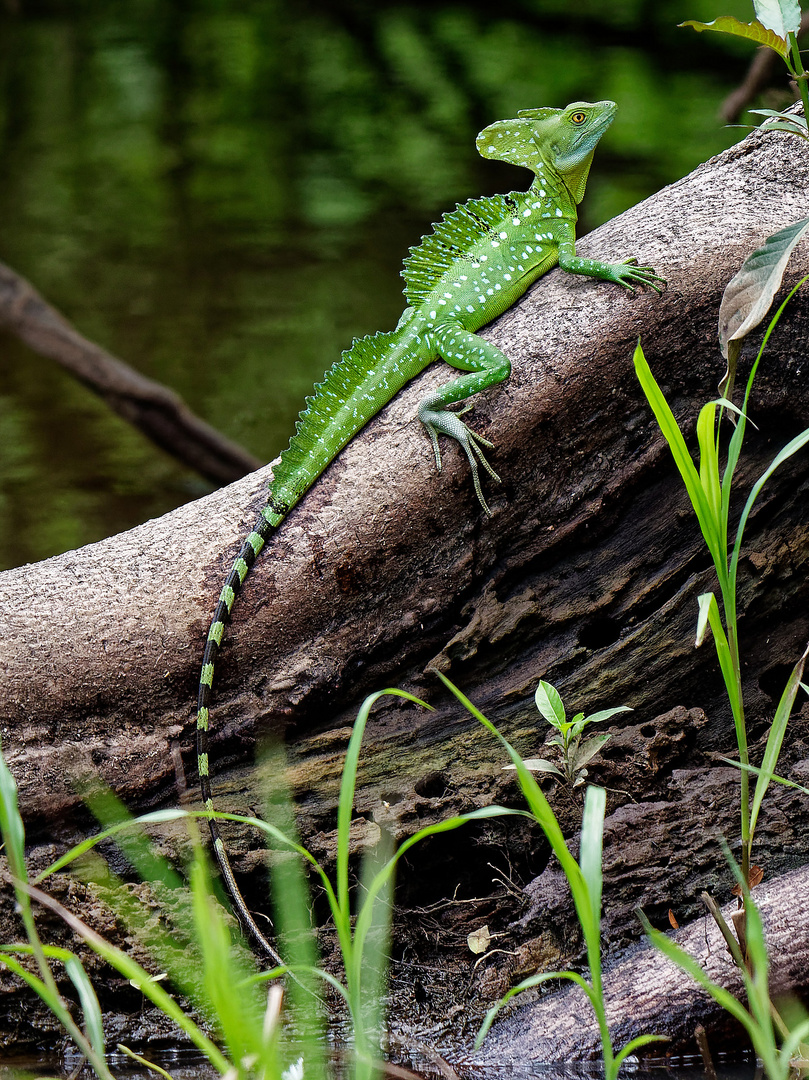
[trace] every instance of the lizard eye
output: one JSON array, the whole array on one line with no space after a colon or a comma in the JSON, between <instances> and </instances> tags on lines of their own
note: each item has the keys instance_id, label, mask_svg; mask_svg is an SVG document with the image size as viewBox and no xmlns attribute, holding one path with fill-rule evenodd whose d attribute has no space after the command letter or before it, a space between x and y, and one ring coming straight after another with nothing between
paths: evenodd
<instances>
[{"instance_id":1,"label":"lizard eye","mask_svg":"<svg viewBox=\"0 0 809 1080\"><path fill-rule=\"evenodd\" d=\"M577 112L571 115L571 122L575 125L579 126L586 121L586 115L582 112Z\"/></svg>"}]
</instances>

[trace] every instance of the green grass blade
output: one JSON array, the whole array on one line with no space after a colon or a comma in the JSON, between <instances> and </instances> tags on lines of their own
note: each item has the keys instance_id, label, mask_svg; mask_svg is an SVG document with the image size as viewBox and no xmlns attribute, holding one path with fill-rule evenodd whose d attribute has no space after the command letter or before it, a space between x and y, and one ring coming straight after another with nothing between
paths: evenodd
<instances>
[{"instance_id":1,"label":"green grass blade","mask_svg":"<svg viewBox=\"0 0 809 1080\"><path fill-rule=\"evenodd\" d=\"M111 944L51 897L32 886L24 885L25 891L38 902L56 914L95 952L127 979L133 982L143 994L186 1033L191 1041L221 1073L227 1072L231 1065L219 1049L163 988L159 983L155 982L147 971L127 954Z\"/></svg>"},{"instance_id":2,"label":"green grass blade","mask_svg":"<svg viewBox=\"0 0 809 1080\"><path fill-rule=\"evenodd\" d=\"M602 871L603 831L606 803L606 790L596 786L588 786L585 797L581 831L579 864L590 898L590 904L597 921L593 928L597 933L600 943L600 920L602 889Z\"/></svg>"},{"instance_id":3,"label":"green grass blade","mask_svg":"<svg viewBox=\"0 0 809 1080\"><path fill-rule=\"evenodd\" d=\"M639 342L634 353L634 363L637 377L651 407L663 435L667 442L697 517L699 525L716 567L720 567L724 561L724 552L721 545L721 536L713 516L712 507L703 489L699 474L688 451L683 436L667 402L652 374Z\"/></svg>"},{"instance_id":4,"label":"green grass blade","mask_svg":"<svg viewBox=\"0 0 809 1080\"><path fill-rule=\"evenodd\" d=\"M383 696L396 696L412 702L432 711L432 707L410 694L394 688L389 688L373 694L366 698L361 707L353 728L344 764L338 802L337 833L336 878L337 885L336 892L337 906L343 920L350 919L348 866L349 862L349 846L351 818L353 811L357 771L362 740L370 711L374 704Z\"/></svg>"},{"instance_id":5,"label":"green grass blade","mask_svg":"<svg viewBox=\"0 0 809 1080\"><path fill-rule=\"evenodd\" d=\"M354 933L354 948L360 961L363 946L372 921L373 913L372 901L383 889L387 888L398 863L408 850L428 837L454 830L470 822L506 816L533 817L524 811L496 806L487 806L474 811L444 819L423 828L403 842L389 860L380 868L367 885L365 898L356 918Z\"/></svg>"},{"instance_id":6,"label":"green grass blade","mask_svg":"<svg viewBox=\"0 0 809 1080\"><path fill-rule=\"evenodd\" d=\"M797 1026L792 1029L782 1045L782 1056L787 1060L791 1060L800 1050L801 1044L809 1040L809 1018L800 1022Z\"/></svg>"},{"instance_id":7,"label":"green grass blade","mask_svg":"<svg viewBox=\"0 0 809 1080\"><path fill-rule=\"evenodd\" d=\"M716 431L717 402L712 401L705 404L700 411L697 423L697 437L700 454L699 465L700 482L711 512L712 519L721 529L722 521L720 514L722 499Z\"/></svg>"},{"instance_id":8,"label":"green grass blade","mask_svg":"<svg viewBox=\"0 0 809 1080\"><path fill-rule=\"evenodd\" d=\"M110 789L95 785L85 789L82 793L86 806L105 830L119 826L118 832L114 833L116 844L144 881L152 883L159 882L171 889L183 889L185 884L183 879L167 859L157 854L145 829L146 824L141 817L136 828L122 828L134 824L134 817L125 805Z\"/></svg>"},{"instance_id":9,"label":"green grass blade","mask_svg":"<svg viewBox=\"0 0 809 1080\"><path fill-rule=\"evenodd\" d=\"M740 745L746 745L746 733L743 728L741 701L734 663L729 643L721 619L715 594L706 592L698 597L699 612L697 636L695 643L697 648L703 643L706 629L710 626L717 656L736 725L737 741L741 740Z\"/></svg>"},{"instance_id":10,"label":"green grass blade","mask_svg":"<svg viewBox=\"0 0 809 1080\"><path fill-rule=\"evenodd\" d=\"M90 851L104 840L115 837L126 830L154 824L170 823L182 818L191 816L193 812L177 808L173 808L140 815L136 818L129 816L124 820L120 820L76 845L38 874L33 880L33 884L40 884L53 874L62 870Z\"/></svg>"},{"instance_id":11,"label":"green grass blade","mask_svg":"<svg viewBox=\"0 0 809 1080\"><path fill-rule=\"evenodd\" d=\"M0 963L20 977L40 998L57 1019L79 1050L88 1060L97 1076L103 1080L114 1080L106 1062L103 1052L99 1055L94 1044L78 1027L61 995L16 960L13 952L31 955L35 955L35 949L30 945L0 946ZM78 958L67 950L53 947L41 946L49 959L54 959L67 965L71 961L79 963Z\"/></svg>"},{"instance_id":12,"label":"green grass blade","mask_svg":"<svg viewBox=\"0 0 809 1080\"><path fill-rule=\"evenodd\" d=\"M25 831L19 808L16 783L6 763L0 743L0 835L2 839L10 872L11 880L26 935L33 951L41 977L53 996L61 1001L56 984L48 963L37 931L29 896L26 890L28 883L28 874L25 858Z\"/></svg>"},{"instance_id":13,"label":"green grass blade","mask_svg":"<svg viewBox=\"0 0 809 1080\"><path fill-rule=\"evenodd\" d=\"M204 1004L209 1017L225 1037L231 1057L234 1061L240 1061L251 1055L259 1056L261 1048L255 1037L261 1026L261 1004L255 989L237 992L237 985L242 983L249 970L239 963L232 953L230 932L224 922L223 910L214 899L205 861L199 851L191 866L191 893L194 918L194 939L201 955L201 970Z\"/></svg>"},{"instance_id":14,"label":"green grass blade","mask_svg":"<svg viewBox=\"0 0 809 1080\"><path fill-rule=\"evenodd\" d=\"M522 758L499 731L443 673L433 669L444 684L471 715L489 731L503 746L514 764L522 792L533 815L542 828L569 882L580 923L592 926L593 919L588 891L578 864L569 851L555 815L541 790L528 769L523 765Z\"/></svg>"},{"instance_id":15,"label":"green grass blade","mask_svg":"<svg viewBox=\"0 0 809 1080\"><path fill-rule=\"evenodd\" d=\"M475 1050L479 1050L495 1018L509 1000L519 993L537 986L547 981L557 979L564 979L576 983L590 997L591 989L584 979L577 973L568 971L558 972L554 971L537 974L529 977L510 989L496 1004L489 1009L477 1034L474 1045Z\"/></svg>"},{"instance_id":16,"label":"green grass blade","mask_svg":"<svg viewBox=\"0 0 809 1080\"><path fill-rule=\"evenodd\" d=\"M173 1080L173 1077L166 1070L133 1051L129 1047L119 1042L116 1047L118 1051L122 1053L134 1061L143 1066L149 1071L153 1072L167 1080Z\"/></svg>"},{"instance_id":17,"label":"green grass blade","mask_svg":"<svg viewBox=\"0 0 809 1080\"><path fill-rule=\"evenodd\" d=\"M754 795L751 806L749 835L751 842L755 831L758 816L765 794L774 775L785 735L787 726L797 693L800 688L806 659L809 655L809 645L793 669L779 702L768 734L760 771L758 772Z\"/></svg>"},{"instance_id":18,"label":"green grass blade","mask_svg":"<svg viewBox=\"0 0 809 1080\"><path fill-rule=\"evenodd\" d=\"M629 1042L615 1055L614 1064L613 1076L617 1076L621 1065L628 1056L641 1047L654 1042L668 1041L668 1036L645 1034L634 1038Z\"/></svg>"},{"instance_id":19,"label":"green grass blade","mask_svg":"<svg viewBox=\"0 0 809 1080\"><path fill-rule=\"evenodd\" d=\"M86 1034L92 1046L100 1058L105 1058L106 1054L102 1015L100 1005L94 989L86 972L78 957L72 955L65 963L65 969L78 994L85 1021Z\"/></svg>"},{"instance_id":20,"label":"green grass blade","mask_svg":"<svg viewBox=\"0 0 809 1080\"><path fill-rule=\"evenodd\" d=\"M699 964L690 954L660 931L653 928L644 914L639 910L638 914L644 930L652 944L698 984L726 1011L741 1023L752 1037L751 1027L754 1027L751 1016L731 993L712 981Z\"/></svg>"},{"instance_id":21,"label":"green grass blade","mask_svg":"<svg viewBox=\"0 0 809 1080\"><path fill-rule=\"evenodd\" d=\"M2 755L0 743L0 828L5 846L5 852L12 876L27 881L27 874L25 862L25 836L23 822L19 812L16 783Z\"/></svg>"}]
</instances>

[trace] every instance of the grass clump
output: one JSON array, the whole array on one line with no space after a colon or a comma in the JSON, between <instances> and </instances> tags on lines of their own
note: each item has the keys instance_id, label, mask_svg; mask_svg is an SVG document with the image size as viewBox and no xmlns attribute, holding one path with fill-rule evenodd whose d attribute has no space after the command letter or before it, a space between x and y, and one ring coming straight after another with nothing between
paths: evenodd
<instances>
[{"instance_id":1,"label":"grass clump","mask_svg":"<svg viewBox=\"0 0 809 1080\"><path fill-rule=\"evenodd\" d=\"M0 754L0 829L10 864L7 878L17 895L26 941L0 946L0 963L23 978L55 1016L101 1080L111 1080L99 1001L78 954L41 943L31 900L53 910L93 952L102 957L180 1028L220 1075L231 1080L281 1080L285 1070L302 1059L306 1078L326 1075L324 1003L317 984L328 983L344 1000L350 1019L353 1042L352 1073L355 1080L369 1080L379 1070L379 1035L384 1025L384 991L392 891L396 867L402 856L426 837L456 829L470 821L522 813L492 805L421 828L393 852L365 864L360 888L352 895L349 870L349 837L361 744L370 711L380 697L391 694L430 708L402 690L385 690L370 696L362 705L349 742L339 796L335 881L296 837L291 822L286 829L256 818L217 812L216 818L246 823L261 831L273 848L297 857L281 859L274 872L284 903L278 908L288 966L259 972L236 954L224 910L214 896L208 866L195 825L208 812L172 809L132 818L110 792L95 793L88 801L106 828L60 857L33 882L29 878L24 855L25 836L13 778ZM184 878L152 850L143 829L180 820L187 822L194 847L188 871L191 902L172 907L172 928L149 926L149 946L157 964L194 1008L185 1010L152 973L94 931L38 886L51 875L81 860L84 876L109 882L113 875L93 851L100 841L114 839L145 881L158 882L173 893L186 895ZM337 935L344 968L344 983L318 966L304 866L308 866L323 887ZM59 989L55 965L63 967L77 991L84 1018L83 1026L75 1021ZM155 920L133 899L116 912L136 929ZM288 997L292 1036L283 1031L279 1019L282 994ZM174 934L179 930L190 945L179 951ZM33 956L37 971L31 972L23 959ZM287 991L277 980L286 975Z\"/></svg>"}]
</instances>

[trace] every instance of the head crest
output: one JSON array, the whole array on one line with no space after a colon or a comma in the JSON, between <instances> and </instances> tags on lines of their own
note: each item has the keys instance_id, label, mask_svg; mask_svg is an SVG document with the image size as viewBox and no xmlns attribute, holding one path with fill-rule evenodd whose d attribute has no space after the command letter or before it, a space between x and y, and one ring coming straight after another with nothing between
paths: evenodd
<instances>
[{"instance_id":1,"label":"head crest","mask_svg":"<svg viewBox=\"0 0 809 1080\"><path fill-rule=\"evenodd\" d=\"M561 176L576 202L581 201L595 146L614 117L616 106L610 100L595 103L575 102L563 109L543 108L520 110L515 119L495 122L477 136L477 147L483 157L504 161L527 168L538 174L547 168Z\"/></svg>"}]
</instances>

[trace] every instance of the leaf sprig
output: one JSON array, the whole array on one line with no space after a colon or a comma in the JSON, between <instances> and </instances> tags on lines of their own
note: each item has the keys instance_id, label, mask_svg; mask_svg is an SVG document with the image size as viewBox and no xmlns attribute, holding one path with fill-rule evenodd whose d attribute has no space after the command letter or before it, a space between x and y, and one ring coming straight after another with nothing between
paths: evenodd
<instances>
[{"instance_id":1,"label":"leaf sprig","mask_svg":"<svg viewBox=\"0 0 809 1080\"><path fill-rule=\"evenodd\" d=\"M560 747L562 768L550 761L540 758L531 758L523 761L523 766L532 771L553 773L561 777L574 787L583 783L587 776L587 765L610 737L610 733L601 734L582 741L583 729L590 724L604 721L618 713L630 710L627 705L599 711L588 716L581 712L568 721L563 703L557 690L548 682L540 681L535 696L536 705L542 717L560 733L548 740L548 745ZM515 765L508 765L506 769L514 769Z\"/></svg>"},{"instance_id":2,"label":"leaf sprig","mask_svg":"<svg viewBox=\"0 0 809 1080\"><path fill-rule=\"evenodd\" d=\"M683 27L690 26L699 32L707 30L744 38L759 46L765 46L776 52L784 62L792 78L798 86L804 109L804 116L765 109L754 109L749 111L766 117L761 126L770 130L775 129L795 134L809 141L809 128L806 123L809 116L809 89L807 85L808 76L804 68L797 41L797 35L800 29L801 15L799 0L752 0L756 17L751 23L744 23L734 17L722 16L708 23L691 20L678 24Z\"/></svg>"}]
</instances>

